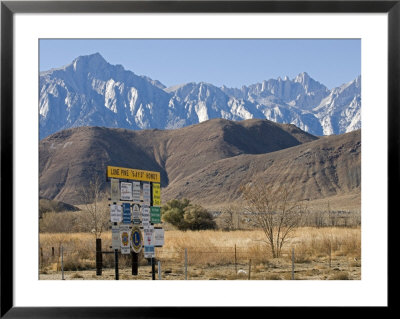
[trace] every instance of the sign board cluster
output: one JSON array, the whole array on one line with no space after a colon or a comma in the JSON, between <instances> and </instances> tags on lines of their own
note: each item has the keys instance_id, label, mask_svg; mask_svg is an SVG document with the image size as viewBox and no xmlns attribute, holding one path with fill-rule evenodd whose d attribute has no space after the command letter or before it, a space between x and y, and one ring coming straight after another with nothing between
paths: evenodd
<instances>
[{"instance_id":1,"label":"sign board cluster","mask_svg":"<svg viewBox=\"0 0 400 319\"><path fill-rule=\"evenodd\" d=\"M122 254L129 254L131 250L136 253L140 252L143 245L145 258L151 258L155 257L155 247L161 247L164 243L164 230L160 227L155 227L154 224L161 224L161 202L160 173L156 172L127 168L107 166L107 176L111 182L110 195L111 199L110 210L110 219L113 224L112 229L112 248L120 250Z\"/></svg>"}]
</instances>

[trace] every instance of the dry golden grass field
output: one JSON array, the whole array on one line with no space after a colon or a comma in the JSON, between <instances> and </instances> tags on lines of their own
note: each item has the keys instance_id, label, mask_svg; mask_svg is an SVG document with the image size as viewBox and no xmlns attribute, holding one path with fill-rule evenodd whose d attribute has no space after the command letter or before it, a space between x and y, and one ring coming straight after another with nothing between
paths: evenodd
<instances>
[{"instance_id":1,"label":"dry golden grass field","mask_svg":"<svg viewBox=\"0 0 400 319\"><path fill-rule=\"evenodd\" d=\"M325 228L303 227L296 230L295 235L285 244L281 258L272 258L265 240L265 236L261 230L235 231L188 231L166 230L165 235L165 245L156 249L156 260L161 262L161 280L185 280L185 249L187 249L187 280L237 280L290 280L292 276L292 249L294 249L294 280L361 280L361 227L352 228L324 227ZM95 239L92 234L78 233L42 233L40 237L41 256L39 279L61 279L61 269L60 246L63 247L64 279L114 280L114 258L112 254L103 254L103 270L101 276L96 276L95 261ZM151 267L141 253L139 260L139 272L137 276L131 275L131 257L127 255L119 255L119 275L121 280L152 280ZM102 250L110 250L111 240L111 232L102 235ZM158 277L158 267L156 267L156 280Z\"/></svg>"}]
</instances>

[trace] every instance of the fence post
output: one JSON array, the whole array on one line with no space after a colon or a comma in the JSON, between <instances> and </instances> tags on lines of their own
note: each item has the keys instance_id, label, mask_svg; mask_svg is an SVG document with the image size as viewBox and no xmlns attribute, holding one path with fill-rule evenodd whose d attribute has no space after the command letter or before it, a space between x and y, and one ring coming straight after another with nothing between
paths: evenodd
<instances>
[{"instance_id":1,"label":"fence post","mask_svg":"<svg viewBox=\"0 0 400 319\"><path fill-rule=\"evenodd\" d=\"M188 263L187 258L187 248L185 248L185 280L187 280L187 261Z\"/></svg>"},{"instance_id":2,"label":"fence post","mask_svg":"<svg viewBox=\"0 0 400 319\"><path fill-rule=\"evenodd\" d=\"M43 266L43 249L44 248L40 247L40 267L42 270Z\"/></svg>"},{"instance_id":3,"label":"fence post","mask_svg":"<svg viewBox=\"0 0 400 319\"><path fill-rule=\"evenodd\" d=\"M114 261L115 270L115 280L119 280L118 264L118 249L115 249L114 254L115 263Z\"/></svg>"},{"instance_id":4,"label":"fence post","mask_svg":"<svg viewBox=\"0 0 400 319\"><path fill-rule=\"evenodd\" d=\"M236 247L236 243L234 249L235 254L234 258L235 266L235 274L237 274L237 256Z\"/></svg>"},{"instance_id":5,"label":"fence post","mask_svg":"<svg viewBox=\"0 0 400 319\"><path fill-rule=\"evenodd\" d=\"M329 268L331 268L331 243L329 246Z\"/></svg>"},{"instance_id":6,"label":"fence post","mask_svg":"<svg viewBox=\"0 0 400 319\"><path fill-rule=\"evenodd\" d=\"M248 276L248 280L250 280L251 276L251 258L249 261L249 269Z\"/></svg>"},{"instance_id":7,"label":"fence post","mask_svg":"<svg viewBox=\"0 0 400 319\"><path fill-rule=\"evenodd\" d=\"M96 274L97 276L101 276L102 274L102 247L101 238L96 238Z\"/></svg>"},{"instance_id":8,"label":"fence post","mask_svg":"<svg viewBox=\"0 0 400 319\"><path fill-rule=\"evenodd\" d=\"M132 275L138 275L138 253L132 252L131 251L132 263Z\"/></svg>"},{"instance_id":9,"label":"fence post","mask_svg":"<svg viewBox=\"0 0 400 319\"><path fill-rule=\"evenodd\" d=\"M52 257L54 257L55 251L54 252L54 247L52 247Z\"/></svg>"},{"instance_id":10,"label":"fence post","mask_svg":"<svg viewBox=\"0 0 400 319\"><path fill-rule=\"evenodd\" d=\"M294 280L294 261L295 257L294 252L294 248L292 248L292 270L291 279Z\"/></svg>"},{"instance_id":11,"label":"fence post","mask_svg":"<svg viewBox=\"0 0 400 319\"><path fill-rule=\"evenodd\" d=\"M152 276L152 280L155 280L155 258L153 257L151 257L151 262Z\"/></svg>"},{"instance_id":12,"label":"fence post","mask_svg":"<svg viewBox=\"0 0 400 319\"><path fill-rule=\"evenodd\" d=\"M158 261L158 279L161 280L162 279L161 276L161 263L162 262Z\"/></svg>"},{"instance_id":13,"label":"fence post","mask_svg":"<svg viewBox=\"0 0 400 319\"><path fill-rule=\"evenodd\" d=\"M62 276L62 280L64 280L64 270L63 255L63 246L61 246L61 266Z\"/></svg>"}]
</instances>

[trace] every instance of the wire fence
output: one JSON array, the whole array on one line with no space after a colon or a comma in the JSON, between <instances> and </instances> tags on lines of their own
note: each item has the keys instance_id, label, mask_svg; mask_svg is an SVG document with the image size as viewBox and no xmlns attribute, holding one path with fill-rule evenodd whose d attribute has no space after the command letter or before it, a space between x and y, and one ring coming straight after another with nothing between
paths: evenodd
<instances>
[{"instance_id":1,"label":"wire fence","mask_svg":"<svg viewBox=\"0 0 400 319\"><path fill-rule=\"evenodd\" d=\"M95 279L100 280L115 279L117 270L119 279L133 280L137 279L142 280L150 279L163 280L234 280L238 279L247 280L345 280L350 279L361 280L361 261L359 256L355 257L347 255L338 251L329 251L325 254L314 255L293 247L289 247L283 251L279 258L272 258L268 249L250 249L246 247L193 247L173 249L156 248L154 260L144 258L143 251L138 254L138 272L134 276L132 266L133 258L131 254L116 254L110 249L103 249L101 261L101 272L96 271L96 252L94 248L77 250L69 247L57 246L59 247L40 247L39 270L39 279Z\"/></svg>"}]
</instances>

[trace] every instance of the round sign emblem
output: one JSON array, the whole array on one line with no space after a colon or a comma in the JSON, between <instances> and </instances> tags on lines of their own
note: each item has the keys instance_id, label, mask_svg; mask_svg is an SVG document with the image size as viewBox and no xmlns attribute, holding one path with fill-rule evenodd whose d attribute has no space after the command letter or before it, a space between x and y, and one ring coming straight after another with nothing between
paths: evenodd
<instances>
[{"instance_id":1,"label":"round sign emblem","mask_svg":"<svg viewBox=\"0 0 400 319\"><path fill-rule=\"evenodd\" d=\"M140 228L136 226L133 226L131 233L131 247L132 249L135 253L139 253L141 250L143 242L143 238L142 235Z\"/></svg>"},{"instance_id":2,"label":"round sign emblem","mask_svg":"<svg viewBox=\"0 0 400 319\"><path fill-rule=\"evenodd\" d=\"M127 232L122 232L121 236L121 240L122 244L124 247L129 246L129 233Z\"/></svg>"}]
</instances>

